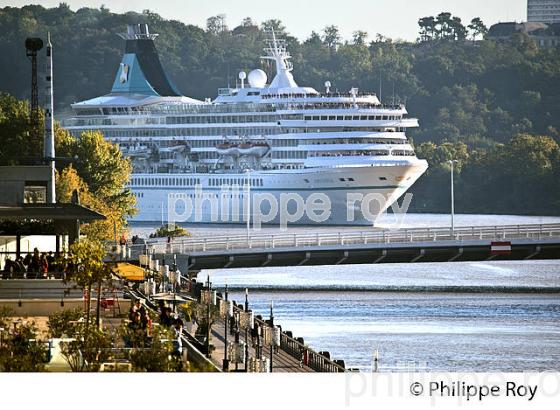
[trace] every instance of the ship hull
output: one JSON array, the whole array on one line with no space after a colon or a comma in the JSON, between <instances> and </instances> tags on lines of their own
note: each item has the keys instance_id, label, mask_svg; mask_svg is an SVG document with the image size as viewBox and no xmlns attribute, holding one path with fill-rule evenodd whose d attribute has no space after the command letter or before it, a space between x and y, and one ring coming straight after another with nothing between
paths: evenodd
<instances>
[{"instance_id":1,"label":"ship hull","mask_svg":"<svg viewBox=\"0 0 560 410\"><path fill-rule=\"evenodd\" d=\"M253 171L249 174L161 174L134 174L131 187L137 198L138 213L129 221L136 222L169 223L218 223L246 224L248 214L252 226L267 225L372 225L377 217L402 196L415 181L425 172L427 165L423 160L413 159L390 164L317 169L274 171ZM188 186L179 186L183 177L192 184Z\"/></svg>"}]
</instances>

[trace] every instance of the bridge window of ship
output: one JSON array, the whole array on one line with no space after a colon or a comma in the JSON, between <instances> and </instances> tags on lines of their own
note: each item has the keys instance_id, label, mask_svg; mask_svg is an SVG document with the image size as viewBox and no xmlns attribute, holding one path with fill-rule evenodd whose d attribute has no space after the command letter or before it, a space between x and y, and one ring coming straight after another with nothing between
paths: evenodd
<instances>
[{"instance_id":1,"label":"bridge window of ship","mask_svg":"<svg viewBox=\"0 0 560 410\"><path fill-rule=\"evenodd\" d=\"M388 179L385 177L379 177L380 180L386 181Z\"/></svg>"}]
</instances>

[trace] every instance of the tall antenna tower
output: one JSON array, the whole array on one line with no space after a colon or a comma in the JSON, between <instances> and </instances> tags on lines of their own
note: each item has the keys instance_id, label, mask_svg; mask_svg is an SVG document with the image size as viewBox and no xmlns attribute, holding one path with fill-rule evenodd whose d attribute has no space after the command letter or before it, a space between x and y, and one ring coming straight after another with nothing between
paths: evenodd
<instances>
[{"instance_id":1,"label":"tall antenna tower","mask_svg":"<svg viewBox=\"0 0 560 410\"><path fill-rule=\"evenodd\" d=\"M37 73L37 52L43 48L43 42L41 38L27 38L25 42L26 51L26 55L31 61L31 90L30 113L30 121L34 129L34 133L38 134L39 116L38 90Z\"/></svg>"}]
</instances>

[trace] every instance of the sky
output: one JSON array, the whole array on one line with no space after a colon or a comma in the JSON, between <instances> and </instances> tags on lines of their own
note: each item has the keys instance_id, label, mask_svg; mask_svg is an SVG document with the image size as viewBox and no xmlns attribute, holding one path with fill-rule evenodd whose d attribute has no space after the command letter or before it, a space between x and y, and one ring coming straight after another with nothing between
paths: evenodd
<instances>
[{"instance_id":1,"label":"sky","mask_svg":"<svg viewBox=\"0 0 560 410\"><path fill-rule=\"evenodd\" d=\"M192 24L204 27L208 17L225 13L228 26L232 28L240 24L243 18L248 17L259 23L268 19L281 19L290 34L302 40L308 38L312 31L321 32L324 27L332 24L338 26L344 39L351 39L353 31L360 30L368 32L370 39L374 39L377 33L395 39L415 40L418 35L417 21L420 17L435 15L443 11L448 11L462 19L466 24L474 17L481 17L487 26L500 22L511 21L524 21L526 17L526 0L278 0L274 1L266 0L123 0L65 0L73 10L83 7L98 7L104 4L111 11L117 13L132 11L141 12L146 9L159 14L166 19L175 19L187 24ZM0 0L0 6L21 6L32 3L50 7L57 6L61 0L44 0L40 1L26 0Z\"/></svg>"}]
</instances>

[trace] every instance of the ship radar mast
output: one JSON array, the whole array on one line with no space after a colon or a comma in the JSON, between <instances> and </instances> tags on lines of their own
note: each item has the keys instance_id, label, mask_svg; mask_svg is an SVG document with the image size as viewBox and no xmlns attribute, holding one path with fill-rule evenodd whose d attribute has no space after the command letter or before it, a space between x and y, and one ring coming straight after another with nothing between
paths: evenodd
<instances>
[{"instance_id":1,"label":"ship radar mast","mask_svg":"<svg viewBox=\"0 0 560 410\"><path fill-rule=\"evenodd\" d=\"M298 87L291 73L293 69L293 64L288 60L292 57L287 50L285 41L277 38L273 28L270 28L269 33L269 37L267 40L268 46L264 50L267 55L260 57L263 59L275 61L276 69L276 75L270 85L270 88L285 88Z\"/></svg>"}]
</instances>

